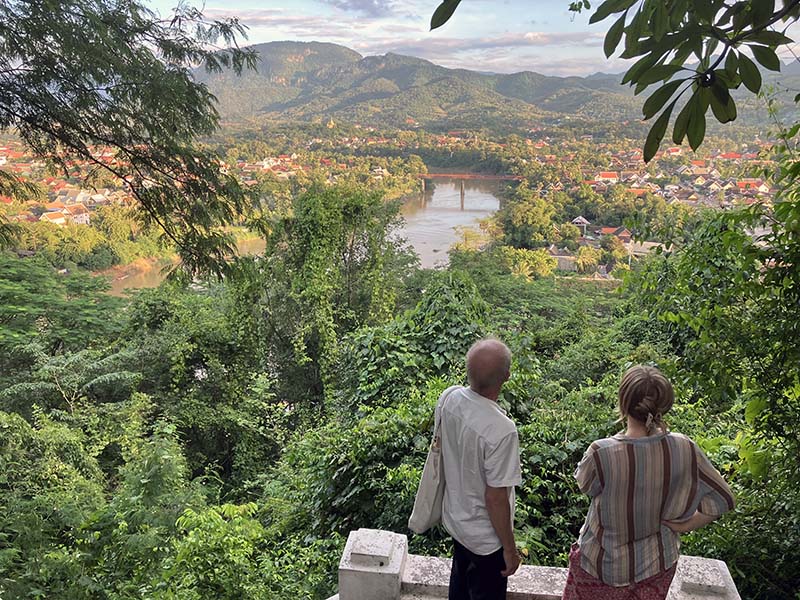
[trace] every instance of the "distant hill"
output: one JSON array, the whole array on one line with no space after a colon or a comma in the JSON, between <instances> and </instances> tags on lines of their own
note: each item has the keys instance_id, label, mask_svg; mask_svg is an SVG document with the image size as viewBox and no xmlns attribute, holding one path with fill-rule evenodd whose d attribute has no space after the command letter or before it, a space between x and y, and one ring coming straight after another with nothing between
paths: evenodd
<instances>
[{"instance_id":1,"label":"distant hill","mask_svg":"<svg viewBox=\"0 0 800 600\"><path fill-rule=\"evenodd\" d=\"M231 70L218 74L209 74L202 70L196 71L195 76L197 80L206 84L219 100L222 116L230 118L254 116L271 110L271 106L288 102L300 96L308 83L308 79L337 66L359 62L363 57L354 51L339 45L327 43L275 42L251 46L260 57L257 71L247 71L238 77Z\"/></svg>"},{"instance_id":2,"label":"distant hill","mask_svg":"<svg viewBox=\"0 0 800 600\"><path fill-rule=\"evenodd\" d=\"M258 117L295 120L337 119L386 126L401 126L413 120L423 126L434 128L488 126L513 123L519 125L553 119L578 117L590 120L621 120L640 119L642 98L634 98L630 88L619 84L622 76L599 73L586 77L553 77L526 71L507 75L444 68L422 59L394 54L364 57L349 48L329 43L287 41L254 45L260 59L258 72L247 72L239 77L230 72L219 74L197 73L197 78L206 84L219 100L223 118L237 119ZM743 120L752 121L748 109L744 107ZM800 78L792 72L785 75L794 80ZM796 64L788 68L796 72Z\"/></svg>"}]
</instances>

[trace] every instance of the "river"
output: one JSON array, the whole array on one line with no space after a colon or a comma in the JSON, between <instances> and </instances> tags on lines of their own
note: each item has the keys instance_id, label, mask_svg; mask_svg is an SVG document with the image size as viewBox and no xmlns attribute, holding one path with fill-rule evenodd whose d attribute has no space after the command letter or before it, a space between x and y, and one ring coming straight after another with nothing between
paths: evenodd
<instances>
[{"instance_id":1,"label":"river","mask_svg":"<svg viewBox=\"0 0 800 600\"><path fill-rule=\"evenodd\" d=\"M494 213L499 207L498 195L502 184L492 181L464 180L464 196L462 204L460 184L459 180L447 178L434 180L434 185L429 184L426 193L408 199L402 207L402 214L406 222L402 234L420 257L420 264L424 269L447 264L447 252L452 245L460 239L459 228L476 227L479 221Z\"/></svg>"},{"instance_id":2,"label":"river","mask_svg":"<svg viewBox=\"0 0 800 600\"><path fill-rule=\"evenodd\" d=\"M446 265L447 261L447 251L459 238L459 228L477 227L478 222L496 211L499 207L498 195L502 184L492 181L464 180L464 198L462 204L460 181L452 178L434 179L434 185L428 184L427 191L408 198L402 206L401 212L405 222L401 234L420 257L420 265L424 268ZM162 265L144 269L125 269L112 277L110 294L121 295L128 289L157 287L163 280ZM255 254L264 250L264 241L258 238L239 241L239 252L245 254Z\"/></svg>"}]
</instances>

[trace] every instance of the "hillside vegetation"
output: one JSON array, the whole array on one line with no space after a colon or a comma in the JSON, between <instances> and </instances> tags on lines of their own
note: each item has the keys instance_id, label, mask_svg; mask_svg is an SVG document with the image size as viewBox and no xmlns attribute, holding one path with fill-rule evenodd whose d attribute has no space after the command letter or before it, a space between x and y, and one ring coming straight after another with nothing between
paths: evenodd
<instances>
[{"instance_id":1,"label":"hillside vegetation","mask_svg":"<svg viewBox=\"0 0 800 600\"><path fill-rule=\"evenodd\" d=\"M674 311L716 315L730 325L716 334L729 385L752 358L736 344L743 322L766 322L756 307L743 316L734 300L708 314L707 299L684 288L697 279L690 254L656 257L619 291L617 283L554 277L551 269L521 268L517 260L538 252L497 244L483 251L456 251L446 271L419 271L395 234L398 207L363 189L343 185L314 188L291 197L291 205L270 218L263 257L236 259L224 281L171 282L123 300L104 295L104 281L75 274L61 275L42 256L24 259L0 254L0 558L0 589L6 598L41 597L65 599L325 599L335 591L337 563L348 531L362 526L404 532L431 431L433 404L445 386L464 382L464 353L473 341L486 334L500 335L514 351L513 373L500 401L519 425L524 482L518 491L517 538L529 563L563 567L588 505L571 474L588 443L618 430L614 409L618 377L630 363L653 362L674 378L678 398L668 426L695 438L730 482L739 500L735 513L685 538L684 552L727 560L744 597L795 600L800 542L796 521L800 509L790 444L764 419L791 418L791 402L767 410L758 387L769 372L751 371L747 394L724 394L702 373L708 342ZM444 531L409 538L412 552L447 555L450 543ZM713 217L693 230L693 251L705 254L720 222ZM701 272L710 279L747 266L730 253L719 253L718 261ZM771 326L762 334L773 341L782 327ZM668 272L676 286L660 289Z\"/></svg>"},{"instance_id":2,"label":"hillside vegetation","mask_svg":"<svg viewBox=\"0 0 800 600\"><path fill-rule=\"evenodd\" d=\"M351 50L335 44L312 42L272 42L251 47L261 57L258 70L237 78L230 73L197 75L219 99L221 112L226 119L264 118L286 120L343 120L382 127L408 127L410 122L434 129L465 128L519 129L566 118L590 121L612 120L619 121L641 119L640 102L627 87L620 86L621 75L599 73L586 77L559 77L523 72L506 75L481 73L462 69L449 69L418 58L389 53L383 56L362 56ZM750 100L743 103L740 120L746 124L763 123L767 116L757 102ZM800 71L789 68L780 81L789 88L800 86Z\"/></svg>"}]
</instances>

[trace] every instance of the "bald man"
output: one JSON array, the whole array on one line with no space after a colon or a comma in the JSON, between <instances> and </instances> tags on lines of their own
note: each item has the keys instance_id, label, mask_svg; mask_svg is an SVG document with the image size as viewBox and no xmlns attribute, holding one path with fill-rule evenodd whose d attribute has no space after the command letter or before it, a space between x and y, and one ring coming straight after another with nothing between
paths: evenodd
<instances>
[{"instance_id":1,"label":"bald man","mask_svg":"<svg viewBox=\"0 0 800 600\"><path fill-rule=\"evenodd\" d=\"M521 484L518 435L516 427L497 402L502 386L510 377L511 353L506 345L495 339L484 339L474 344L466 355L466 367L469 387L456 387L441 398L438 407L441 423L441 439L445 481L442 522L454 540L454 553L449 590L449 600L501 600L506 598L507 577L516 571L520 563L513 532L513 518L515 501L514 486Z\"/></svg>"}]
</instances>

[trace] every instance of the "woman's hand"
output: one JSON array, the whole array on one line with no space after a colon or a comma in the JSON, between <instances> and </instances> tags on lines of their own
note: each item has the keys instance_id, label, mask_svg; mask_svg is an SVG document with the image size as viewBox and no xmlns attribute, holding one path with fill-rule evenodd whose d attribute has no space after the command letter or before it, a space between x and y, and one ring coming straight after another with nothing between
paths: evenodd
<instances>
[{"instance_id":1,"label":"woman's hand","mask_svg":"<svg viewBox=\"0 0 800 600\"><path fill-rule=\"evenodd\" d=\"M670 529L674 532L679 534L684 533L691 531L691 529L687 527L688 521L673 521L665 520L661 523Z\"/></svg>"},{"instance_id":2,"label":"woman's hand","mask_svg":"<svg viewBox=\"0 0 800 600\"><path fill-rule=\"evenodd\" d=\"M666 526L674 532L679 534L691 532L704 526L715 520L718 517L706 515L697 511L688 519L683 521L663 520L662 524Z\"/></svg>"}]
</instances>

